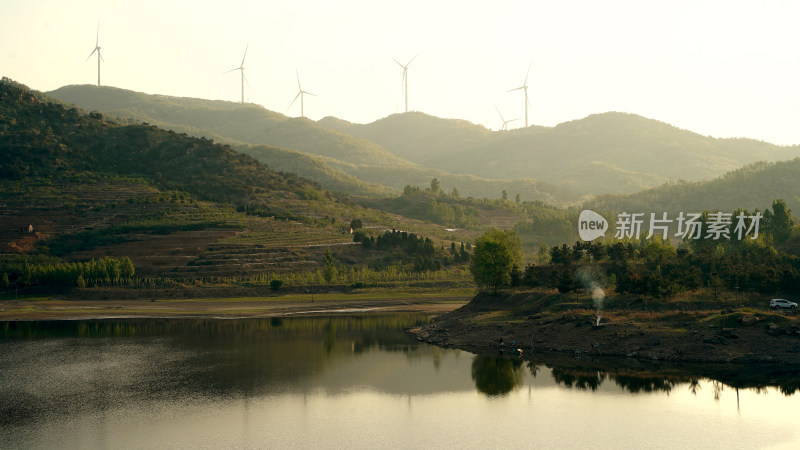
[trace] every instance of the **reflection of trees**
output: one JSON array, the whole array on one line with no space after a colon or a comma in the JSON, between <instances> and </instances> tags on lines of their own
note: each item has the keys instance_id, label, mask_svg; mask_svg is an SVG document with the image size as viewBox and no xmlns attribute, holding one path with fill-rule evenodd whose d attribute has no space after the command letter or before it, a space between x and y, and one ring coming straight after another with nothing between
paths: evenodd
<instances>
[{"instance_id":1,"label":"reflection of trees","mask_svg":"<svg viewBox=\"0 0 800 450\"><path fill-rule=\"evenodd\" d=\"M797 391L800 390L800 380L794 380L789 382L786 382L778 386L780 392L787 396L792 395Z\"/></svg>"},{"instance_id":2,"label":"reflection of trees","mask_svg":"<svg viewBox=\"0 0 800 450\"><path fill-rule=\"evenodd\" d=\"M689 389L692 394L696 396L697 392L701 389L700 380L697 378L692 378L689 383Z\"/></svg>"},{"instance_id":3,"label":"reflection of trees","mask_svg":"<svg viewBox=\"0 0 800 450\"><path fill-rule=\"evenodd\" d=\"M720 382L713 380L712 383L712 388L715 400L718 401L720 400L720 396L724 388L724 385Z\"/></svg>"},{"instance_id":4,"label":"reflection of trees","mask_svg":"<svg viewBox=\"0 0 800 450\"><path fill-rule=\"evenodd\" d=\"M326 324L324 328L324 346L326 354L331 354L335 345L336 341L336 329L333 323L329 321Z\"/></svg>"},{"instance_id":5,"label":"reflection of trees","mask_svg":"<svg viewBox=\"0 0 800 450\"><path fill-rule=\"evenodd\" d=\"M522 361L491 356L477 355L474 359L472 365L472 378L475 383L477 389L481 392L488 395L502 395L506 394L518 386L522 384L523 373L522 368Z\"/></svg>"},{"instance_id":6,"label":"reflection of trees","mask_svg":"<svg viewBox=\"0 0 800 450\"><path fill-rule=\"evenodd\" d=\"M675 384L675 380L667 378L655 376L641 376L619 375L611 375L610 378L614 380L617 385L626 390L632 393L648 392L670 392Z\"/></svg>"},{"instance_id":7,"label":"reflection of trees","mask_svg":"<svg viewBox=\"0 0 800 450\"><path fill-rule=\"evenodd\" d=\"M582 389L590 389L594 391L600 386L605 378L605 376L598 371L588 371L564 369L554 367L552 370L552 375L555 381L568 387L576 387Z\"/></svg>"},{"instance_id":8,"label":"reflection of trees","mask_svg":"<svg viewBox=\"0 0 800 450\"><path fill-rule=\"evenodd\" d=\"M535 378L540 370L540 366L533 362L534 361L529 361L527 365L530 371L531 375Z\"/></svg>"}]
</instances>

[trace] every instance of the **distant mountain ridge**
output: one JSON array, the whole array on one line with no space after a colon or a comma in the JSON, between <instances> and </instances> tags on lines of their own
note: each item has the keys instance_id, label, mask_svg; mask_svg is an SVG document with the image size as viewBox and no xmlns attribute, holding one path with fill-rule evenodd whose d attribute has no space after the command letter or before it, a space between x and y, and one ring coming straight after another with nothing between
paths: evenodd
<instances>
[{"instance_id":1,"label":"distant mountain ridge","mask_svg":"<svg viewBox=\"0 0 800 450\"><path fill-rule=\"evenodd\" d=\"M292 119L256 105L146 94L115 88L84 85L80 86L66 86L48 93L58 99L91 110L97 110L131 123L147 122L169 129L228 143L241 152L249 154L275 170L295 173L318 182L327 189L357 195L380 196L402 191L406 185L427 185L437 176L446 192L456 188L465 196L498 198L504 189L513 197L518 192L523 200L539 200L555 204L576 202L579 197L569 190L526 177L514 180L502 179L486 179L467 174L453 174L448 171L420 167L406 159L397 156L369 140L324 126L326 122L315 123L307 119ZM457 126L474 127L467 122L459 121ZM340 129L346 127L346 122L342 121Z\"/></svg>"},{"instance_id":2,"label":"distant mountain ridge","mask_svg":"<svg viewBox=\"0 0 800 450\"><path fill-rule=\"evenodd\" d=\"M319 123L375 142L400 156L422 165L457 173L466 173L487 178L533 178L587 195L610 193L629 193L656 186L670 180L698 181L715 177L753 162L784 160L800 155L799 146L783 147L750 139L717 139L680 129L668 124L633 114L609 112L563 123L551 128L534 126L507 131L493 132L480 126L461 121L450 121L418 113L396 114L366 125L359 125L327 118Z\"/></svg>"},{"instance_id":3,"label":"distant mountain ridge","mask_svg":"<svg viewBox=\"0 0 800 450\"><path fill-rule=\"evenodd\" d=\"M182 125L190 131L211 130L219 137L256 145L265 144L338 159L349 163L396 167L411 167L416 165L394 155L372 142L321 127L306 118L290 118L282 114L276 113L254 104L239 104L230 102L145 94L112 87L82 86L73 85L60 88L47 94L60 100L78 105L86 109L145 121L154 120L171 125Z\"/></svg>"},{"instance_id":4,"label":"distant mountain ridge","mask_svg":"<svg viewBox=\"0 0 800 450\"><path fill-rule=\"evenodd\" d=\"M585 202L583 207L600 211L667 212L701 212L705 210L729 212L741 208L751 211L758 209L762 211L771 206L773 200L783 199L789 208L796 214L800 213L800 157L787 161L753 163L711 180L696 182L678 181L640 192L626 195L604 195Z\"/></svg>"}]
</instances>

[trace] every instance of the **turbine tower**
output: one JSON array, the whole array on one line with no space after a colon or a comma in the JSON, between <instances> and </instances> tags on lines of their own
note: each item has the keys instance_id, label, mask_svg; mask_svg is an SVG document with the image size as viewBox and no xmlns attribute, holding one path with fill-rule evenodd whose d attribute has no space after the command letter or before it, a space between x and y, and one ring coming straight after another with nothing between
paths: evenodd
<instances>
[{"instance_id":1,"label":"turbine tower","mask_svg":"<svg viewBox=\"0 0 800 450\"><path fill-rule=\"evenodd\" d=\"M500 117L503 124L499 131L502 131L507 130L507 124L515 121L519 119L518 118L507 120L505 120L497 107L495 105L495 108L497 111Z\"/></svg>"},{"instance_id":2,"label":"turbine tower","mask_svg":"<svg viewBox=\"0 0 800 450\"><path fill-rule=\"evenodd\" d=\"M250 44L248 43L241 63L239 67L237 67L223 73L228 73L237 70L241 70L241 103L244 104L244 85L246 81L246 78L244 74L244 69L243 65L245 60L247 51ZM248 84L249 86L249 81Z\"/></svg>"},{"instance_id":3,"label":"turbine tower","mask_svg":"<svg viewBox=\"0 0 800 450\"><path fill-rule=\"evenodd\" d=\"M400 62L393 58L393 59L403 70L402 89L405 95L405 112L408 112L408 100L407 77L407 71L408 67L411 63L418 55L416 55L405 65L401 64Z\"/></svg>"},{"instance_id":4,"label":"turbine tower","mask_svg":"<svg viewBox=\"0 0 800 450\"><path fill-rule=\"evenodd\" d=\"M100 86L100 69L101 61L103 61L100 50L102 49L99 45L99 21L98 23L96 39L96 43L95 47L88 57L87 57L86 61L88 61L95 52L97 53L97 86Z\"/></svg>"},{"instance_id":5,"label":"turbine tower","mask_svg":"<svg viewBox=\"0 0 800 450\"><path fill-rule=\"evenodd\" d=\"M530 70L530 65L527 73L523 85L517 88L509 90L508 92L519 90L524 90L524 98L525 120L525 127L528 128L528 110L530 104L527 91L528 86L527 85L527 81Z\"/></svg>"},{"instance_id":6,"label":"turbine tower","mask_svg":"<svg viewBox=\"0 0 800 450\"><path fill-rule=\"evenodd\" d=\"M305 91L302 89L299 78L299 73L296 69L297 80L298 84L298 90L299 90L297 95L290 104L287 110L291 108L291 107L299 96L300 99L301 111L301 117L304 117L304 95L306 94L310 95L315 96L315 94Z\"/></svg>"}]
</instances>

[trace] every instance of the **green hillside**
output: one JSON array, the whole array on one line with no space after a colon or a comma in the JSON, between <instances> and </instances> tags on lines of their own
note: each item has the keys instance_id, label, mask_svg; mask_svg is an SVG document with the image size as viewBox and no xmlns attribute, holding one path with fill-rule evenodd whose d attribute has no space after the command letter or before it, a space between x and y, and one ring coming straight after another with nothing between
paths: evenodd
<instances>
[{"instance_id":1,"label":"green hillside","mask_svg":"<svg viewBox=\"0 0 800 450\"><path fill-rule=\"evenodd\" d=\"M427 116L421 113L397 114L367 125L356 125L324 118L321 123L373 141L404 158L452 173L464 173L486 178L532 178L573 190L583 195L597 195L605 193L628 193L659 185L668 180L698 181L715 177L753 162L784 160L800 155L798 147L783 147L748 139L717 139L704 136L637 115L611 112L564 123L552 128L532 127L500 132L490 132L479 126Z\"/></svg>"},{"instance_id":2,"label":"green hillside","mask_svg":"<svg viewBox=\"0 0 800 450\"><path fill-rule=\"evenodd\" d=\"M376 144L319 126L306 118L290 118L282 114L272 112L254 104L241 104L228 102L145 94L112 87L101 87L85 85L77 86L72 85L60 88L47 94L60 100L78 105L86 109L148 122L171 128L175 126L186 127L185 132L212 138L227 139L249 144L275 146L333 158L355 164L397 167L409 167L414 165L390 153Z\"/></svg>"},{"instance_id":3,"label":"green hillside","mask_svg":"<svg viewBox=\"0 0 800 450\"><path fill-rule=\"evenodd\" d=\"M0 220L0 273L8 274L8 280L0 290L18 287L116 288L126 286L134 289L193 288L200 286L247 287L268 287L275 276L294 288L324 284L340 286L382 282L412 282L420 280L463 280L467 256L444 250L454 243L474 239L475 233L453 233L440 226L362 207L348 198L325 191L318 184L291 173L274 172L253 158L225 145L144 124L122 124L106 120L101 113L85 111L46 96L5 78L0 83L0 146L5 154L0 164L0 204L4 205ZM376 246L361 246L349 232L355 219L365 227L358 236ZM383 237L393 229L407 230L402 236ZM420 242L418 247L398 248L398 242Z\"/></svg>"},{"instance_id":4,"label":"green hillside","mask_svg":"<svg viewBox=\"0 0 800 450\"><path fill-rule=\"evenodd\" d=\"M87 114L75 108L66 106L44 99L22 87L4 79L0 93L0 145L4 150L4 158L0 163L0 177L4 179L49 178L84 171L152 179L165 189L180 189L205 200L241 203L258 202L278 191L291 193L319 189L318 185L291 174L280 174L267 169L252 158L203 138L195 138L147 125L118 125L104 120L100 113Z\"/></svg>"},{"instance_id":5,"label":"green hillside","mask_svg":"<svg viewBox=\"0 0 800 450\"><path fill-rule=\"evenodd\" d=\"M733 211L738 208L743 208L751 211L757 209L762 211L772 205L774 199L783 199L789 208L796 213L800 212L800 157L789 161L754 163L708 181L694 182L681 181L668 183L639 193L624 195L604 195L586 202L584 206L591 209L614 211L659 212L697 212L707 210Z\"/></svg>"},{"instance_id":6,"label":"green hillside","mask_svg":"<svg viewBox=\"0 0 800 450\"><path fill-rule=\"evenodd\" d=\"M327 158L297 151L262 145L254 145L241 144L233 146L237 151L251 156L258 161L276 171L291 173L315 181L327 190L353 195L372 197L394 195L398 192L379 183L383 180L378 179L373 182L362 180L348 173L336 170L329 165L328 161L339 163Z\"/></svg>"},{"instance_id":7,"label":"green hillside","mask_svg":"<svg viewBox=\"0 0 800 450\"><path fill-rule=\"evenodd\" d=\"M258 106L228 102L151 95L114 88L90 86L67 86L51 92L52 96L88 109L113 115L126 124L146 122L176 131L228 143L237 149L252 156L276 171L292 172L320 183L325 189L361 196L373 196L402 191L405 185L429 183L432 178L439 177L448 187L455 187L468 196L498 197L502 190L520 194L523 200L539 200L555 203L573 203L578 197L571 191L529 179L509 180L505 176L497 180L451 174L447 171L420 168L363 137L353 137L348 134L348 123L331 117L316 124L306 119L291 119ZM450 133L441 138L458 137L462 129L481 136L489 131L463 121L441 120L441 124L455 124ZM430 129L435 134L439 129Z\"/></svg>"},{"instance_id":8,"label":"green hillside","mask_svg":"<svg viewBox=\"0 0 800 450\"><path fill-rule=\"evenodd\" d=\"M330 117L322 118L317 124L372 141L391 151L395 154L424 166L429 166L429 162L453 155L473 146L475 142L488 138L493 132L483 127L464 120L444 119L417 112L410 112L402 114L395 114L366 125L360 125Z\"/></svg>"}]
</instances>

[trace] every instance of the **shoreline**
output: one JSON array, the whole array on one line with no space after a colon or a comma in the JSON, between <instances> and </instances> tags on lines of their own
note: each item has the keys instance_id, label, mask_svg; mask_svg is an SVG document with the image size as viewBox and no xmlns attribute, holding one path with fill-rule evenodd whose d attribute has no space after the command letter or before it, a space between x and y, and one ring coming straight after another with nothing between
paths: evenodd
<instances>
[{"instance_id":1,"label":"shoreline","mask_svg":"<svg viewBox=\"0 0 800 450\"><path fill-rule=\"evenodd\" d=\"M414 312L438 315L453 311L468 302L472 295L468 293L432 293L363 292L354 294L330 293L313 294L296 294L262 297L200 298L178 299L107 299L77 300L54 297L42 297L0 300L0 322L19 321L56 320L139 319L194 318L223 319L289 317L301 315L309 316L339 314L368 314Z\"/></svg>"},{"instance_id":2,"label":"shoreline","mask_svg":"<svg viewBox=\"0 0 800 450\"><path fill-rule=\"evenodd\" d=\"M410 331L420 341L448 348L455 348L486 354L511 355L537 353L561 354L576 357L616 357L634 360L682 363L768 364L800 365L800 323L795 313L755 314L743 308L696 312L671 311L646 319L639 318L634 311L614 312L597 327L594 311L571 310L563 312L535 310L513 311L523 301L538 300L537 294L523 293L497 297L480 294L463 307L438 316L430 323Z\"/></svg>"}]
</instances>

